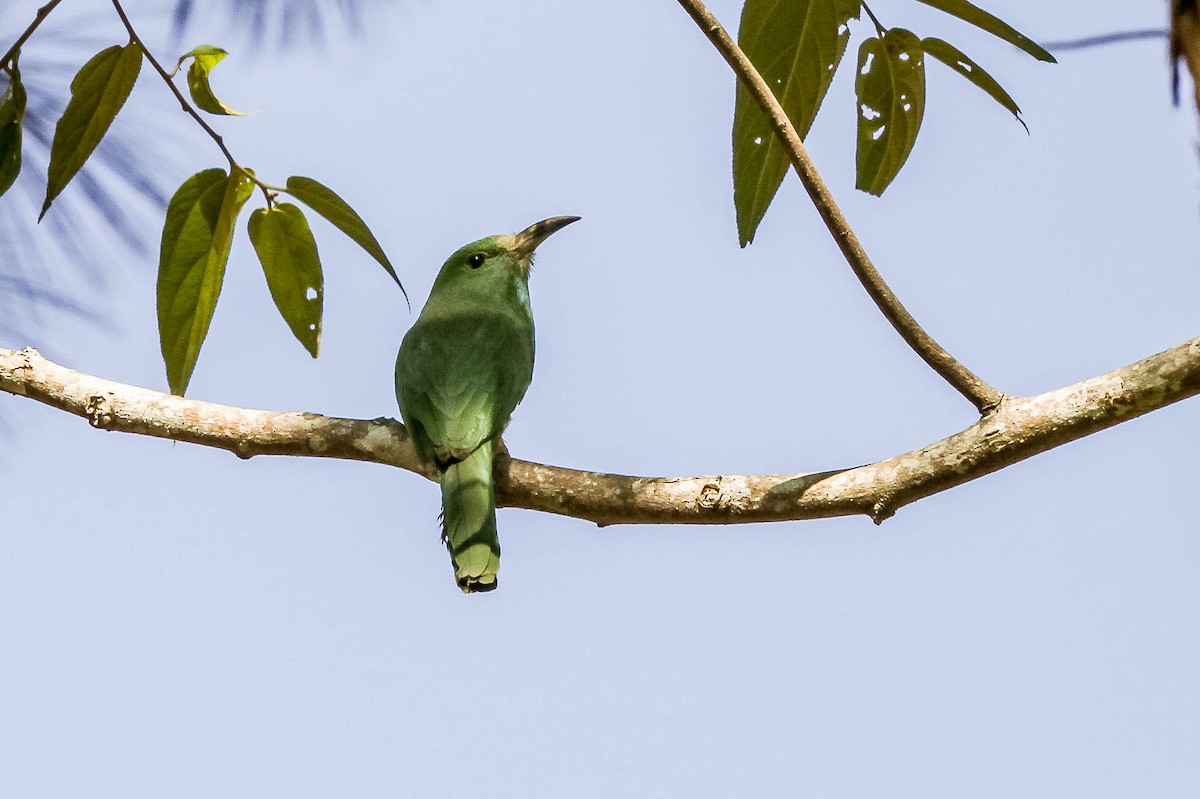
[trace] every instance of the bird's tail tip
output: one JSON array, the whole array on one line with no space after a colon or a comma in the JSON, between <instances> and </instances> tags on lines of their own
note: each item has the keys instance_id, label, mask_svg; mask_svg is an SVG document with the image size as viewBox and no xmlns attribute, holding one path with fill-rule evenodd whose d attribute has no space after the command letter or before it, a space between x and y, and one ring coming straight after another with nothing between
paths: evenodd
<instances>
[{"instance_id":1,"label":"bird's tail tip","mask_svg":"<svg viewBox=\"0 0 1200 799\"><path fill-rule=\"evenodd\" d=\"M494 573L480 576L462 575L457 578L457 583L462 592L466 594L489 592L495 590L498 586L497 576Z\"/></svg>"}]
</instances>

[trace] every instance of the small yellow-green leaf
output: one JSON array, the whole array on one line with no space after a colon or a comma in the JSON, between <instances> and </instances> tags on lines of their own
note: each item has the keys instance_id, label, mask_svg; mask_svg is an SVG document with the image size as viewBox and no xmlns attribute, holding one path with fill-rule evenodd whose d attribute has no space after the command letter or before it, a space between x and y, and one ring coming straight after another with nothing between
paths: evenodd
<instances>
[{"instance_id":1,"label":"small yellow-green leaf","mask_svg":"<svg viewBox=\"0 0 1200 799\"><path fill-rule=\"evenodd\" d=\"M71 85L71 97L62 116L57 124L51 148L46 197L39 218L43 217L53 201L77 173L98 145L127 99L139 75L142 62L142 50L133 42L123 46L115 45L100 52L85 64L73 79Z\"/></svg>"},{"instance_id":2,"label":"small yellow-green leaf","mask_svg":"<svg viewBox=\"0 0 1200 799\"><path fill-rule=\"evenodd\" d=\"M962 52L949 43L937 38L926 38L921 42L922 49L929 55L940 61L981 89L1014 115L1016 119L1028 132L1028 128L1020 116L1020 109L1014 100L990 74Z\"/></svg>"},{"instance_id":3,"label":"small yellow-green leaf","mask_svg":"<svg viewBox=\"0 0 1200 799\"><path fill-rule=\"evenodd\" d=\"M217 115L245 115L245 112L237 111L224 104L213 92L210 82L210 72L229 54L224 49L209 45L201 45L180 57L177 63L176 70L189 58L193 59L187 74L188 87L193 101L201 110Z\"/></svg>"},{"instance_id":4,"label":"small yellow-green leaf","mask_svg":"<svg viewBox=\"0 0 1200 799\"><path fill-rule=\"evenodd\" d=\"M858 103L857 166L857 188L877 196L885 190L905 163L913 147L922 122L925 103L924 53L919 39L909 31L893 27L880 38L870 38L860 46L856 90Z\"/></svg>"},{"instance_id":5,"label":"small yellow-green leaf","mask_svg":"<svg viewBox=\"0 0 1200 799\"><path fill-rule=\"evenodd\" d=\"M806 136L821 105L846 48L849 36L848 21L859 16L859 0L749 0L744 4L738 36L741 47L760 72L802 138ZM788 169L789 159L766 114L741 82L737 86L733 132L733 162L734 198L740 244L744 247L751 242Z\"/></svg>"},{"instance_id":6,"label":"small yellow-green leaf","mask_svg":"<svg viewBox=\"0 0 1200 799\"><path fill-rule=\"evenodd\" d=\"M300 208L290 203L278 203L272 208L258 209L251 214L248 224L249 236L261 263L271 295L281 315L295 336L314 358L318 356L322 324L323 298L323 274L315 239Z\"/></svg>"},{"instance_id":7,"label":"small yellow-green leaf","mask_svg":"<svg viewBox=\"0 0 1200 799\"><path fill-rule=\"evenodd\" d=\"M9 74L9 85L4 95L0 100L0 195L4 194L13 184L20 172L22 163L22 127L27 99L26 91L21 81L19 69L14 58Z\"/></svg>"},{"instance_id":8,"label":"small yellow-green leaf","mask_svg":"<svg viewBox=\"0 0 1200 799\"><path fill-rule=\"evenodd\" d=\"M1038 44L1003 21L966 0L918 0L918 1L968 22L1017 47L1042 62L1056 63L1054 56Z\"/></svg>"},{"instance_id":9,"label":"small yellow-green leaf","mask_svg":"<svg viewBox=\"0 0 1200 799\"><path fill-rule=\"evenodd\" d=\"M298 176L288 178L285 191L295 197L347 235L376 260L387 272L401 289L407 302L408 296L391 263L378 241L362 219L339 195L314 179Z\"/></svg>"},{"instance_id":10,"label":"small yellow-green leaf","mask_svg":"<svg viewBox=\"0 0 1200 799\"><path fill-rule=\"evenodd\" d=\"M169 203L163 231L157 287L157 306L161 347L171 393L182 395L186 391L220 294L237 216L253 188L249 176L239 169L228 175L223 169L213 168L193 175L177 191Z\"/></svg>"}]
</instances>

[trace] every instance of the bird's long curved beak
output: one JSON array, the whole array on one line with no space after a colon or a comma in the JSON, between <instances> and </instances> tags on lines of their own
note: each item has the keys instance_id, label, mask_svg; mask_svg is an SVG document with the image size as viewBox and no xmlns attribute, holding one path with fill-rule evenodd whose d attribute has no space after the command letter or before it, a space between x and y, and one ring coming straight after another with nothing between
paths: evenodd
<instances>
[{"instance_id":1,"label":"bird's long curved beak","mask_svg":"<svg viewBox=\"0 0 1200 799\"><path fill-rule=\"evenodd\" d=\"M566 226L581 219L577 216L558 216L539 221L512 237L511 250L524 259L530 258L537 247L549 236Z\"/></svg>"}]
</instances>

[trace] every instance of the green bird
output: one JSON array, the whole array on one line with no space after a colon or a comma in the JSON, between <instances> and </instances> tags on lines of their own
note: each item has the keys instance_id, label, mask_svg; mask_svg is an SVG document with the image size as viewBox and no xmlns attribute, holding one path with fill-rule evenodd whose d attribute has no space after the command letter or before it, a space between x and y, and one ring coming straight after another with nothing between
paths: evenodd
<instances>
[{"instance_id":1,"label":"green bird","mask_svg":"<svg viewBox=\"0 0 1200 799\"><path fill-rule=\"evenodd\" d=\"M443 265L420 316L403 339L396 362L396 392L401 415L422 461L435 466L441 478L443 539L449 550L457 583L466 594L496 589L500 550L495 515L493 462L502 432L531 382L534 363L534 324L527 285L534 251L546 238L580 217L563 216L543 220L516 234L490 236L459 249Z\"/></svg>"}]
</instances>

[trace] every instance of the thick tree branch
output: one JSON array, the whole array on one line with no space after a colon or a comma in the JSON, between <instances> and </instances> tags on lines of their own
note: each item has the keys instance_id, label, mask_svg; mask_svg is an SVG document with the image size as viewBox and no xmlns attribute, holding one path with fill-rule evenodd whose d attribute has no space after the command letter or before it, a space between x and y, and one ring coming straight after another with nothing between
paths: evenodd
<instances>
[{"instance_id":1,"label":"thick tree branch","mask_svg":"<svg viewBox=\"0 0 1200 799\"><path fill-rule=\"evenodd\" d=\"M1047 450L1200 393L1200 337L1120 369L1055 391L1024 398L1005 398L996 410L961 432L908 453L858 468L786 475L659 478L593 473L504 458L497 465L498 504L576 517L600 524L720 524L791 520L863 514L881 522L902 506L977 478ZM27 397L84 418L99 429L134 433L224 449L244 458L264 454L339 458L379 463L434 477L418 460L404 427L393 419L359 420L332 418L310 413L248 410L182 398L79 373L42 358L35 350L0 350L0 391Z\"/></svg>"},{"instance_id":2,"label":"thick tree branch","mask_svg":"<svg viewBox=\"0 0 1200 799\"><path fill-rule=\"evenodd\" d=\"M1195 0L1172 0L1172 16L1170 36L1170 55L1172 70L1172 90L1175 103L1179 103L1180 82L1179 73L1179 63L1182 58L1192 78L1195 103L1200 112L1200 8Z\"/></svg>"},{"instance_id":3,"label":"thick tree branch","mask_svg":"<svg viewBox=\"0 0 1200 799\"><path fill-rule=\"evenodd\" d=\"M980 413L986 413L1000 403L1003 395L955 359L928 334L902 304L875 268L809 156L800 138L773 92L740 48L700 0L678 0L683 7L710 40L765 112L789 156L791 163L820 215L853 271L873 301L903 339L927 364L976 406Z\"/></svg>"}]
</instances>

